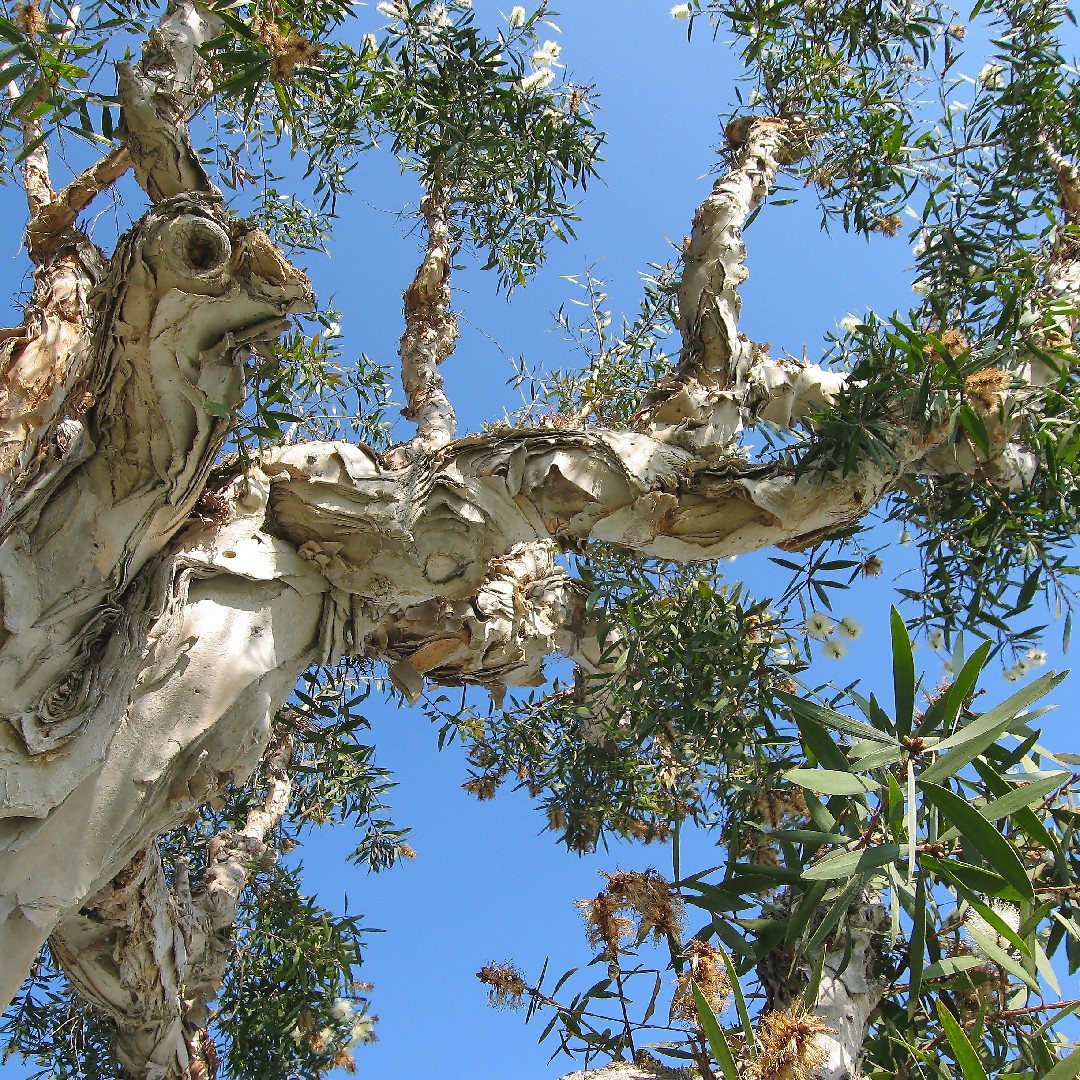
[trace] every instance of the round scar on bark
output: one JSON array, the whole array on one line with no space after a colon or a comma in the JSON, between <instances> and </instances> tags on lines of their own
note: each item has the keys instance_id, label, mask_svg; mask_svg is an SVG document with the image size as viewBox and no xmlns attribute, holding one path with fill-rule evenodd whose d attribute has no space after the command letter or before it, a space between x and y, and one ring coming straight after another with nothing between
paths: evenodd
<instances>
[{"instance_id":1,"label":"round scar on bark","mask_svg":"<svg viewBox=\"0 0 1080 1080\"><path fill-rule=\"evenodd\" d=\"M464 568L462 562L454 555L442 552L434 552L426 560L424 569L425 575L429 581L435 584L440 584L460 575Z\"/></svg>"},{"instance_id":2,"label":"round scar on bark","mask_svg":"<svg viewBox=\"0 0 1080 1080\"><path fill-rule=\"evenodd\" d=\"M172 229L172 241L168 250L169 260L177 271L191 277L214 277L226 268L231 258L232 246L229 237L221 227L206 218L195 215L184 215L174 222Z\"/></svg>"}]
</instances>

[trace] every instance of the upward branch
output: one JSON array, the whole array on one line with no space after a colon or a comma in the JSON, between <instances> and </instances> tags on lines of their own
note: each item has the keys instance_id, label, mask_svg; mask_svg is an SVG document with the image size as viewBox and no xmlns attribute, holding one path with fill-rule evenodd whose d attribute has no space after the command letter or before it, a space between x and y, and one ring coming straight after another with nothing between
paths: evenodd
<instances>
[{"instance_id":1,"label":"upward branch","mask_svg":"<svg viewBox=\"0 0 1080 1080\"><path fill-rule=\"evenodd\" d=\"M684 270L679 292L679 326L683 341L680 363L649 395L637 419L636 429L696 451L720 451L732 445L746 424L760 417L785 426L799 420L812 406L827 403L844 383L844 376L815 366L774 359L739 332L738 321L741 303L738 288L748 277L742 231L745 223L767 195L782 164L796 156L806 134L796 122L774 118L738 121L727 129L734 156L731 166L718 180L698 210L683 248Z\"/></svg>"},{"instance_id":2,"label":"upward branch","mask_svg":"<svg viewBox=\"0 0 1080 1080\"><path fill-rule=\"evenodd\" d=\"M412 282L404 294L405 329L399 348L406 405L403 414L417 425L417 433L409 448L430 452L453 441L456 426L454 410L444 391L438 367L452 352L458 335L456 318L450 309L450 274L454 242L452 234L452 201L450 191L436 178L420 206L425 222L427 238L425 255Z\"/></svg>"},{"instance_id":3,"label":"upward branch","mask_svg":"<svg viewBox=\"0 0 1080 1080\"><path fill-rule=\"evenodd\" d=\"M184 192L213 192L213 186L191 144L187 121L209 87L207 66L198 50L219 34L222 20L191 0L170 0L165 16L143 44L143 59L136 65L118 64L118 87L123 104L122 122L125 142L133 160L138 181L155 203Z\"/></svg>"}]
</instances>

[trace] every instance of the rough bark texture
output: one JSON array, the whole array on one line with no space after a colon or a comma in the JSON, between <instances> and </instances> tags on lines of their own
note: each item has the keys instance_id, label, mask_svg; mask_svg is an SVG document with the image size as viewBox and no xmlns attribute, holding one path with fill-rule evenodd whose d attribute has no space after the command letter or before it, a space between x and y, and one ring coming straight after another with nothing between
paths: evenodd
<instances>
[{"instance_id":1,"label":"rough bark texture","mask_svg":"<svg viewBox=\"0 0 1080 1080\"><path fill-rule=\"evenodd\" d=\"M666 1068L662 1066L644 1065L628 1062L615 1062L596 1070L580 1071L565 1075L561 1080L685 1080L690 1074L686 1069L677 1070Z\"/></svg>"},{"instance_id":2,"label":"rough bark texture","mask_svg":"<svg viewBox=\"0 0 1080 1080\"><path fill-rule=\"evenodd\" d=\"M789 425L837 392L843 378L816 367L772 359L738 333L738 286L745 277L741 224L764 196L798 133L780 120L757 121L695 220L681 296L683 359L629 431L498 430L453 441L454 423L436 368L454 343L447 280L451 243L448 205L435 193L426 202L429 250L406 299L405 385L418 436L407 452L381 458L364 446L324 443L278 448L247 473L211 473L227 430L226 412L241 403L249 352L275 341L290 314L311 305L310 286L261 233L226 215L191 147L185 122L205 89L198 47L217 33L217 20L188 0L175 0L135 67L120 69L126 145L55 197L39 161L29 182L32 251L39 264L24 326L2 336L0 420L0 703L0 998L11 999L49 934L73 981L115 1018L123 1058L137 1074L165 1079L197 1073L205 1005L218 983L237 895L285 796L278 762L265 815L213 851L205 896L192 902L182 867L170 888L152 842L206 800L248 776L266 752L272 718L306 667L351 653L386 659L397 686L414 699L427 679L502 688L540 683L544 658L557 650L589 668L598 660L581 589L554 560L555 550L602 541L655 557L710 560L769 546L800 548L856 520L910 471L978 466L940 457L945 435L900 440L897 467L795 477L779 464L748 464L733 446L739 431L762 418ZM128 158L154 206L107 258L72 226L79 207L127 166ZM825 1015L853 1021L837 1041L849 1049L866 1017L860 987L827 963Z\"/></svg>"},{"instance_id":3,"label":"rough bark texture","mask_svg":"<svg viewBox=\"0 0 1080 1080\"><path fill-rule=\"evenodd\" d=\"M291 756L291 740L285 736L269 749L264 761L269 787L262 807L249 813L244 830L218 834L207 847L207 864L199 890L192 890L187 862L177 865L171 887L154 846L148 846L85 907L62 921L50 938L53 951L82 997L105 1012L114 1022L116 1056L131 1075L156 1080L214 1073L205 1056L210 1003L221 988L233 942L232 936L241 894L255 868L274 855L263 840L287 809L291 788L287 770Z\"/></svg>"},{"instance_id":4,"label":"rough bark texture","mask_svg":"<svg viewBox=\"0 0 1080 1080\"><path fill-rule=\"evenodd\" d=\"M456 318L450 309L450 273L454 248L451 194L436 179L420 207L425 223L427 238L425 255L412 282L404 294L405 329L399 348L403 386L406 402L403 414L417 425L416 439L395 456L403 460L417 452L430 452L451 442L456 430L455 412L445 393L438 367L452 353L458 334Z\"/></svg>"},{"instance_id":5,"label":"rough bark texture","mask_svg":"<svg viewBox=\"0 0 1080 1080\"><path fill-rule=\"evenodd\" d=\"M816 1043L824 1053L825 1061L815 1073L815 1080L858 1080L862 1075L859 1068L872 1014L879 1002L884 985L881 975L881 958L889 919L888 912L876 895L867 891L821 948L825 952L804 956L792 971L791 954L779 948L758 966L758 975L766 994L767 1008L784 1012L797 1003L820 960L822 971L815 1000L803 1002L808 1009L826 1022L828 1030L816 1035Z\"/></svg>"}]
</instances>

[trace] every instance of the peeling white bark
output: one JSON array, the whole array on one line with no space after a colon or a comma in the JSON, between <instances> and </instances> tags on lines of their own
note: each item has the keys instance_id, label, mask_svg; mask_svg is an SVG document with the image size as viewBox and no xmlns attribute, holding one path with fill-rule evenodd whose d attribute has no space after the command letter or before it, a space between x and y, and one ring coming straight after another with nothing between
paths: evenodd
<instances>
[{"instance_id":1,"label":"peeling white bark","mask_svg":"<svg viewBox=\"0 0 1080 1080\"><path fill-rule=\"evenodd\" d=\"M561 1080L687 1080L692 1074L687 1069L671 1069L661 1066L641 1065L630 1062L614 1062L597 1070L580 1071L565 1075Z\"/></svg>"},{"instance_id":2,"label":"peeling white bark","mask_svg":"<svg viewBox=\"0 0 1080 1080\"><path fill-rule=\"evenodd\" d=\"M402 414L417 425L417 436L394 456L402 463L419 452L430 452L452 442L456 429L456 416L444 390L443 379L437 368L452 353L458 335L457 320L450 308L451 295L449 282L454 248L451 194L436 179L420 207L425 222L427 237L425 256L404 296L405 329L399 348L403 389L407 403Z\"/></svg>"},{"instance_id":3,"label":"peeling white bark","mask_svg":"<svg viewBox=\"0 0 1080 1080\"><path fill-rule=\"evenodd\" d=\"M877 1007L884 985L880 972L880 953L884 931L888 924L888 913L877 897L868 894L860 905L853 908L835 943L826 950L820 988L812 1010L827 1022L833 1033L818 1035L818 1041L828 1052L827 1060L818 1073L819 1080L857 1080L872 1013Z\"/></svg>"},{"instance_id":4,"label":"peeling white bark","mask_svg":"<svg viewBox=\"0 0 1080 1080\"><path fill-rule=\"evenodd\" d=\"M122 122L126 147L132 158L139 183L155 203L187 192L210 192L214 189L191 143L186 122L208 89L206 64L198 50L218 36L224 23L211 11L190 0L169 0L165 16L143 45L143 56L138 65L118 64L118 87L123 104Z\"/></svg>"},{"instance_id":5,"label":"peeling white bark","mask_svg":"<svg viewBox=\"0 0 1080 1080\"><path fill-rule=\"evenodd\" d=\"M221 988L233 943L233 930L240 899L253 871L274 857L264 840L286 810L292 788L287 773L292 743L287 735L263 758L269 784L263 806L250 812L243 831L221 833L210 841L201 889L193 894L186 862L175 868L174 885L170 888L154 844L146 848L77 913L68 917L51 935L52 949L81 996L105 1012L114 1021L114 1052L129 1074L154 1080L181 1080L196 1073L214 1075L203 1056L210 1003Z\"/></svg>"},{"instance_id":6,"label":"peeling white bark","mask_svg":"<svg viewBox=\"0 0 1080 1080\"><path fill-rule=\"evenodd\" d=\"M768 193L783 162L797 156L803 134L798 125L778 118L739 122L742 145L733 151L733 166L721 176L695 215L692 231L683 246L684 271L679 293L679 327L684 346L678 367L648 397L638 417L637 429L702 454L729 447L744 429L760 418L785 427L795 424L815 406L827 404L845 383L845 376L811 365L773 358L738 331L740 304L738 288L749 277L741 229Z\"/></svg>"},{"instance_id":7,"label":"peeling white bark","mask_svg":"<svg viewBox=\"0 0 1080 1080\"><path fill-rule=\"evenodd\" d=\"M824 958L818 953L804 957L791 973L789 955L780 950L758 966L758 974L766 993L767 1007L780 1011L789 1009L801 994L818 962L822 959L822 972L815 1001L803 1003L807 1009L825 1021L829 1029L816 1035L816 1042L826 1055L825 1062L814 1072L814 1080L861 1080L860 1064L872 1014L877 1006L884 988L880 964L885 932L889 924L888 912L875 893L867 890L823 946Z\"/></svg>"}]
</instances>

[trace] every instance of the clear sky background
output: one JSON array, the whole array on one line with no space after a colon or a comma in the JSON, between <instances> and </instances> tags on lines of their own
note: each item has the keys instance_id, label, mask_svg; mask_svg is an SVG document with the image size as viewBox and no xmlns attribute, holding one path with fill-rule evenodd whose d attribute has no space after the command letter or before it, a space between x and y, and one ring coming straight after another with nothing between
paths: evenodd
<instances>
[{"instance_id":1,"label":"clear sky background","mask_svg":"<svg viewBox=\"0 0 1080 1080\"><path fill-rule=\"evenodd\" d=\"M459 788L466 775L460 749L436 750L436 731L418 711L381 706L373 695L367 705L380 765L394 770L399 785L389 797L397 824L411 827L418 858L380 875L368 875L344 861L357 839L346 829L325 829L311 836L303 851L310 889L328 906L364 913L368 924L386 932L370 936L360 977L375 983L373 1010L380 1018L378 1043L357 1052L358 1074L382 1080L405 1078L546 1080L577 1068L566 1058L546 1064L556 1042L535 1045L546 1017L525 1028L520 1014L493 1011L474 973L488 961L512 960L534 978L548 956L555 976L591 957L574 902L600 890L599 869L654 867L670 875L670 849L624 845L584 858L560 850L523 793L502 792L493 802L479 803ZM464 434L521 403L506 383L513 373L508 359L523 353L532 366L565 367L577 363L549 313L577 294L563 278L590 269L607 282L615 312L634 312L639 296L637 273L671 257L709 188L725 113L734 101L735 72L722 39L714 42L704 24L691 43L665 3L648 0L564 0L556 37L575 82L596 85L599 125L609 133L602 176L582 200L578 241L552 250L549 263L510 304L495 295L494 280L471 269L455 275L453 286L463 337L443 371ZM848 313L909 307L911 251L907 238L823 236L813 197L800 191L799 205L766 208L746 234L750 278L743 288L743 332L779 351L820 356L822 335ZM355 196L346 203L329 256L300 257L324 304L336 297L346 354L392 361L402 329L401 293L413 275L422 245L409 212L417 201L416 182L388 158L369 153L354 172ZM906 564L889 525L883 579L861 582L838 600L837 616L850 612L868 628L842 661L819 661L807 681L863 682L863 689L886 694L892 682L886 639L892 572ZM0 268L11 291L26 290L26 258L18 249L24 214L16 192L0 192ZM729 574L746 579L758 596L768 596L787 580L763 555L732 563ZM1068 705L1048 719L1047 745L1076 752L1080 747L1074 713ZM689 874L722 861L708 836L685 838L682 869ZM131 197L96 224L102 244L143 208ZM374 4L358 7L357 36L379 26ZM992 703L1013 690L993 668L986 683ZM933 686L941 663L924 644L918 655ZM474 0L478 14L495 26L501 11L491 0ZM1059 626L1050 627L1050 667L1061 667ZM0 1080L21 1080L28 1070L13 1062L0 1068ZM689 912L687 931L704 923Z\"/></svg>"}]
</instances>

